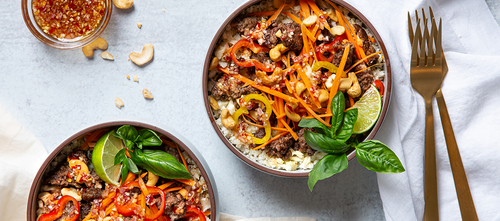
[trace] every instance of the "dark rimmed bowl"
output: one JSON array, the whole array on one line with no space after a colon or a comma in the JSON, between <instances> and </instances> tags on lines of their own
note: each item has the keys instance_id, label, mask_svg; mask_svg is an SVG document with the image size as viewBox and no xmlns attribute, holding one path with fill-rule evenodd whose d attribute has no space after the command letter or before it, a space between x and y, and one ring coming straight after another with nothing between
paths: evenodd
<instances>
[{"instance_id":1,"label":"dark rimmed bowl","mask_svg":"<svg viewBox=\"0 0 500 221\"><path fill-rule=\"evenodd\" d=\"M206 182L210 196L211 212L211 220L219 220L220 207L218 193L214 178L206 162L200 152L184 137L168 127L151 121L134 119L135 120L125 119L118 119L95 124L78 131L64 141L51 152L38 171L33 181L29 194L27 205L27 221L36 221L37 217L36 213L37 207L37 196L40 190L42 179L50 164L63 150L69 143L87 133L99 129L119 126L124 125L131 125L137 127L150 129L169 138L176 143L189 154L200 170Z\"/></svg>"},{"instance_id":2,"label":"dark rimmed bowl","mask_svg":"<svg viewBox=\"0 0 500 221\"><path fill-rule=\"evenodd\" d=\"M212 125L220 138L229 149L240 159L252 167L260 171L277 176L288 177L307 177L310 170L306 170L288 171L269 168L250 159L246 156L232 144L229 141L222 133L216 124L208 98L208 84L209 78L208 76L211 59L220 37L232 20L238 16L242 11L248 7L261 1L262 0L249 0L249 1L240 6L224 21L216 33L209 47L205 60L203 72L203 93L206 110ZM382 99L383 104L380 116L377 122L364 140L372 140L380 128L382 124L389 107L392 85L392 81L391 68L388 54L384 44L380 36L374 27L364 15L355 8L344 1L338 0L332 0L332 2L342 6L353 14L367 26L373 34L381 50L382 50L385 63L385 75L383 83L385 88ZM355 156L355 150L352 150L346 154L350 162Z\"/></svg>"}]
</instances>

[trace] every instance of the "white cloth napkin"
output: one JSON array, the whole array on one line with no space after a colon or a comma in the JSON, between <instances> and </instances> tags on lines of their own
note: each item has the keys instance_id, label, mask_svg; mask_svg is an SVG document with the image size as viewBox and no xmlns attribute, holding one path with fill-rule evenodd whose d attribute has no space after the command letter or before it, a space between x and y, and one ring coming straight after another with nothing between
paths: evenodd
<instances>
[{"instance_id":1,"label":"white cloth napkin","mask_svg":"<svg viewBox=\"0 0 500 221\"><path fill-rule=\"evenodd\" d=\"M220 214L220 220L218 221L316 221L316 219L315 218L305 217L280 217L272 218L268 217L254 218L247 218L239 216L231 215L223 213Z\"/></svg>"},{"instance_id":2,"label":"white cloth napkin","mask_svg":"<svg viewBox=\"0 0 500 221\"><path fill-rule=\"evenodd\" d=\"M0 200L0 220L26 220L26 214L28 195L34 176L46 157L47 153L43 145L31 134L0 104Z\"/></svg>"},{"instance_id":3,"label":"white cloth napkin","mask_svg":"<svg viewBox=\"0 0 500 221\"><path fill-rule=\"evenodd\" d=\"M435 17L442 18L444 49L449 69L441 89L444 95L478 215L480 220L500 220L500 165L498 161L500 157L497 138L500 127L500 65L500 29L490 12L484 0L415 0L400 1L384 0L380 1L358 0L349 2L366 16L379 32L388 51L392 68L393 82L390 109L380 133L374 138L381 140L394 150L406 168L406 172L394 175L378 174L378 183L386 220L422 220L424 207L423 180L424 137L425 125L425 107L422 97L412 88L410 78L410 67L411 48L408 36L407 16L408 10L415 19L415 10L424 8L428 16L428 6L432 7ZM433 106L437 161L439 211L441 220L461 220L459 207L437 105L434 98Z\"/></svg>"}]
</instances>

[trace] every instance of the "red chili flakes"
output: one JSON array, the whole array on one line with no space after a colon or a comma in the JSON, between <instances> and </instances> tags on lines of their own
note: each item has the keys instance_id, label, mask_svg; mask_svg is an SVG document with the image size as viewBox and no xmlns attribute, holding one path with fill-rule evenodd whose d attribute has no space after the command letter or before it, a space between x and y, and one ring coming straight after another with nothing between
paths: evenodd
<instances>
[{"instance_id":1,"label":"red chili flakes","mask_svg":"<svg viewBox=\"0 0 500 221\"><path fill-rule=\"evenodd\" d=\"M106 6L104 0L33 0L32 5L33 14L37 23L44 32L60 39L73 39L87 35L95 29L102 19L105 13Z\"/></svg>"}]
</instances>

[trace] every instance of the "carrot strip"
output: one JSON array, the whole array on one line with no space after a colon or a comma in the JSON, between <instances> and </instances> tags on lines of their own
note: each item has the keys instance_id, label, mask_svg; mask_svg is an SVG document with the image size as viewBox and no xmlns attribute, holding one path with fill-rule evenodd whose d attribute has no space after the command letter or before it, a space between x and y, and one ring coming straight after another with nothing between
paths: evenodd
<instances>
[{"instance_id":1,"label":"carrot strip","mask_svg":"<svg viewBox=\"0 0 500 221\"><path fill-rule=\"evenodd\" d=\"M211 215L211 211L210 210L206 210L208 211L203 212L205 216L207 216Z\"/></svg>"},{"instance_id":2,"label":"carrot strip","mask_svg":"<svg viewBox=\"0 0 500 221\"><path fill-rule=\"evenodd\" d=\"M245 115L243 115L243 118L245 122L253 126L260 128L264 128L265 126L257 124L251 122L246 119ZM272 130L280 131L284 132L282 131L288 131L285 128L271 127Z\"/></svg>"},{"instance_id":3,"label":"carrot strip","mask_svg":"<svg viewBox=\"0 0 500 221\"><path fill-rule=\"evenodd\" d=\"M80 148L80 150L83 150L90 146L89 145L90 142L94 142L98 140L102 135L105 129L103 127L102 129L98 129L93 132L85 142L84 142Z\"/></svg>"},{"instance_id":4,"label":"carrot strip","mask_svg":"<svg viewBox=\"0 0 500 221\"><path fill-rule=\"evenodd\" d=\"M252 149L255 150L260 149L264 147L273 141L276 140L281 137L281 135L288 133L287 132L280 134L279 134L274 137L270 139L264 143Z\"/></svg>"},{"instance_id":5,"label":"carrot strip","mask_svg":"<svg viewBox=\"0 0 500 221\"><path fill-rule=\"evenodd\" d=\"M349 95L348 94L350 105L350 107L353 107L354 105L354 99Z\"/></svg>"},{"instance_id":6,"label":"carrot strip","mask_svg":"<svg viewBox=\"0 0 500 221\"><path fill-rule=\"evenodd\" d=\"M180 150L179 146L177 144L175 145L180 156L185 167L188 172L189 172L188 166L185 159L184 158L181 151Z\"/></svg>"},{"instance_id":7,"label":"carrot strip","mask_svg":"<svg viewBox=\"0 0 500 221\"><path fill-rule=\"evenodd\" d=\"M293 130L288 124L288 123L285 122L284 119L280 118L282 119L279 119L288 131L292 136L295 139L293 140L297 140L298 138L298 137L294 131Z\"/></svg>"},{"instance_id":8,"label":"carrot strip","mask_svg":"<svg viewBox=\"0 0 500 221\"><path fill-rule=\"evenodd\" d=\"M146 186L142 178L142 177L137 178L139 179L139 186L143 194L147 196L148 194L149 196L149 191L148 191Z\"/></svg>"},{"instance_id":9,"label":"carrot strip","mask_svg":"<svg viewBox=\"0 0 500 221\"><path fill-rule=\"evenodd\" d=\"M321 11L313 0L307 0L307 3L313 11L317 14L318 18L320 21L325 27L328 31L329 30L331 34L332 32L332 31L327 21L323 19L322 20L321 15L323 15L323 12Z\"/></svg>"},{"instance_id":10,"label":"carrot strip","mask_svg":"<svg viewBox=\"0 0 500 221\"><path fill-rule=\"evenodd\" d=\"M337 92L339 85L341 76L343 75L343 71L349 52L350 46L348 43L344 51L340 64L333 82L333 84L330 90L329 98L327 108L327 113L330 114L331 114L331 102L334 96Z\"/></svg>"},{"instance_id":11,"label":"carrot strip","mask_svg":"<svg viewBox=\"0 0 500 221\"><path fill-rule=\"evenodd\" d=\"M302 22L299 18L292 14L288 12L281 12L291 18L292 20L299 24L302 24Z\"/></svg>"},{"instance_id":12,"label":"carrot strip","mask_svg":"<svg viewBox=\"0 0 500 221\"><path fill-rule=\"evenodd\" d=\"M330 124L326 122L313 111L305 101L303 101L295 92L294 95L297 99L308 112L309 113L326 126L331 127L331 125Z\"/></svg>"},{"instance_id":13,"label":"carrot strip","mask_svg":"<svg viewBox=\"0 0 500 221\"><path fill-rule=\"evenodd\" d=\"M321 117L330 117L333 115L331 114L322 114L317 116ZM304 117L304 119L311 119L315 117L312 116L307 116L309 117Z\"/></svg>"},{"instance_id":14,"label":"carrot strip","mask_svg":"<svg viewBox=\"0 0 500 221\"><path fill-rule=\"evenodd\" d=\"M197 182L191 179L174 179L177 181L185 184L190 186L194 186L196 183Z\"/></svg>"},{"instance_id":15,"label":"carrot strip","mask_svg":"<svg viewBox=\"0 0 500 221\"><path fill-rule=\"evenodd\" d=\"M349 40L350 41L354 44L358 58L358 59L362 59L366 57L364 50L357 43L357 38L358 38L352 26L345 17L340 11L338 7L330 1L326 0L330 5L336 9L336 14L339 22L346 30L347 36Z\"/></svg>"},{"instance_id":16,"label":"carrot strip","mask_svg":"<svg viewBox=\"0 0 500 221\"><path fill-rule=\"evenodd\" d=\"M87 215L82 221L87 221L91 219L92 218L93 218L92 212L90 211Z\"/></svg>"},{"instance_id":17,"label":"carrot strip","mask_svg":"<svg viewBox=\"0 0 500 221\"><path fill-rule=\"evenodd\" d=\"M166 144L168 146L173 147L171 148L175 147L176 144L175 143L171 141L166 139L167 138L161 137L162 142Z\"/></svg>"},{"instance_id":18,"label":"carrot strip","mask_svg":"<svg viewBox=\"0 0 500 221\"><path fill-rule=\"evenodd\" d=\"M101 206L102 208L108 206L112 201L113 203L113 198L115 197L116 193L117 192L111 192L102 202L102 206Z\"/></svg>"},{"instance_id":19,"label":"carrot strip","mask_svg":"<svg viewBox=\"0 0 500 221\"><path fill-rule=\"evenodd\" d=\"M309 57L309 46L307 42L308 42L307 39L307 29L304 24L301 24L301 28L303 41L303 51L302 49L303 54L307 54Z\"/></svg>"},{"instance_id":20,"label":"carrot strip","mask_svg":"<svg viewBox=\"0 0 500 221\"><path fill-rule=\"evenodd\" d=\"M305 14L305 18L304 19L310 16L310 10L308 4L303 0L299 0L299 2L301 9Z\"/></svg>"},{"instance_id":21,"label":"carrot strip","mask_svg":"<svg viewBox=\"0 0 500 221\"><path fill-rule=\"evenodd\" d=\"M111 204L106 208L105 213L106 216L109 215L114 208L115 207L114 203L112 204Z\"/></svg>"},{"instance_id":22,"label":"carrot strip","mask_svg":"<svg viewBox=\"0 0 500 221\"><path fill-rule=\"evenodd\" d=\"M157 187L163 190L172 185L173 183L174 185L174 181L170 181L172 182L168 182L163 184Z\"/></svg>"},{"instance_id":23,"label":"carrot strip","mask_svg":"<svg viewBox=\"0 0 500 221\"><path fill-rule=\"evenodd\" d=\"M378 63L373 65L372 65L361 70L354 72L356 74L369 69L372 67L385 64L386 63Z\"/></svg>"},{"instance_id":24,"label":"carrot strip","mask_svg":"<svg viewBox=\"0 0 500 221\"><path fill-rule=\"evenodd\" d=\"M314 40L312 41L316 41L316 39L313 33L312 33L306 28L303 29L303 30L309 39Z\"/></svg>"},{"instance_id":25,"label":"carrot strip","mask_svg":"<svg viewBox=\"0 0 500 221\"><path fill-rule=\"evenodd\" d=\"M146 208L146 202L144 193L141 193L138 197L139 203L142 209L145 210Z\"/></svg>"},{"instance_id":26,"label":"carrot strip","mask_svg":"<svg viewBox=\"0 0 500 221\"><path fill-rule=\"evenodd\" d=\"M223 72L242 81L243 82L247 83L253 87L266 93L271 94L278 97L282 98L285 100L292 102L296 102L298 101L294 98L277 91L265 86L261 85L260 85L249 79L241 75L237 74L231 74L227 72L225 72L220 66L217 68Z\"/></svg>"},{"instance_id":27,"label":"carrot strip","mask_svg":"<svg viewBox=\"0 0 500 221\"><path fill-rule=\"evenodd\" d=\"M283 9L287 4L284 2L277 11L273 14L271 18L268 18L270 19L266 21L266 29L271 23L271 22L275 20L280 14Z\"/></svg>"},{"instance_id":28,"label":"carrot strip","mask_svg":"<svg viewBox=\"0 0 500 221\"><path fill-rule=\"evenodd\" d=\"M128 172L127 176L124 182L122 183L126 183L131 182L135 179L135 174L134 174L130 172Z\"/></svg>"},{"instance_id":29,"label":"carrot strip","mask_svg":"<svg viewBox=\"0 0 500 221\"><path fill-rule=\"evenodd\" d=\"M309 80L309 79L301 67L298 67L297 70L297 72L302 80L303 80L308 92L311 94L311 97L314 103L317 107L321 107L321 105L318 100L317 98L312 95L312 85Z\"/></svg>"},{"instance_id":30,"label":"carrot strip","mask_svg":"<svg viewBox=\"0 0 500 221\"><path fill-rule=\"evenodd\" d=\"M354 64L348 69L344 72L347 73L353 68L365 60L369 58L378 54L382 53L382 51L378 51L378 52L373 53L363 59L362 59L358 61Z\"/></svg>"},{"instance_id":31,"label":"carrot strip","mask_svg":"<svg viewBox=\"0 0 500 221\"><path fill-rule=\"evenodd\" d=\"M187 194L187 190L183 188L177 192L182 195L186 200L188 196Z\"/></svg>"},{"instance_id":32,"label":"carrot strip","mask_svg":"<svg viewBox=\"0 0 500 221\"><path fill-rule=\"evenodd\" d=\"M182 187L178 186L180 187L175 187L169 188L164 190L164 192L169 192L176 191L182 189Z\"/></svg>"}]
</instances>

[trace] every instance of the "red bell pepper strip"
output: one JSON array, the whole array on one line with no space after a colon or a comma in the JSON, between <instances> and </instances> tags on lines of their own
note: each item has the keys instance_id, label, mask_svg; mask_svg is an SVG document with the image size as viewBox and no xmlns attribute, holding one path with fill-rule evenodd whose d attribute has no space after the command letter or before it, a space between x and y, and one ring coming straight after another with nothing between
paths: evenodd
<instances>
[{"instance_id":1,"label":"red bell pepper strip","mask_svg":"<svg viewBox=\"0 0 500 221\"><path fill-rule=\"evenodd\" d=\"M254 43L246 39L241 39L233 46L231 50L230 55L234 63L239 66L244 67L250 67L254 66L259 69L266 72L272 72L274 71L274 67L268 67L262 63L257 60L253 59L243 60L245 61L240 61L236 58L236 54L235 56L237 50L243 47L249 48L253 52L256 54L263 51L264 52L268 52L269 48Z\"/></svg>"},{"instance_id":2,"label":"red bell pepper strip","mask_svg":"<svg viewBox=\"0 0 500 221\"><path fill-rule=\"evenodd\" d=\"M332 62L334 57L334 52L332 49L332 45L338 42L340 42L347 38L347 36L344 32L344 34L337 36L331 43L317 47L316 51L316 55L319 61L325 61ZM322 54L328 51L330 52L330 56L328 57L326 57Z\"/></svg>"},{"instance_id":3,"label":"red bell pepper strip","mask_svg":"<svg viewBox=\"0 0 500 221\"><path fill-rule=\"evenodd\" d=\"M384 90L385 88L383 84L380 80L375 80L373 83L378 90L381 96L383 96Z\"/></svg>"},{"instance_id":4,"label":"red bell pepper strip","mask_svg":"<svg viewBox=\"0 0 500 221\"><path fill-rule=\"evenodd\" d=\"M75 211L72 213L70 213L70 217L61 220L66 221L75 221L79 216L80 211L80 207L78 201L74 198L68 195L63 195L58 201L56 205L52 211L48 213L41 215L38 221L52 221L57 219L61 217L66 206L68 202L73 202L74 208L75 206Z\"/></svg>"},{"instance_id":5,"label":"red bell pepper strip","mask_svg":"<svg viewBox=\"0 0 500 221\"><path fill-rule=\"evenodd\" d=\"M150 214L141 213L142 209L137 203L129 202L125 196L125 193L135 187L141 188L138 181L134 181L125 184L121 186L121 187L117 189L117 196L115 199L115 205L117 209L118 213L122 214L124 216L128 216L137 215L147 221L152 221L157 219L161 216L164 211L165 207L165 196L164 192L160 188L147 186L147 190L151 194L147 196L153 197L151 196L160 194L161 202L160 209ZM122 201L125 200L125 202Z\"/></svg>"},{"instance_id":6,"label":"red bell pepper strip","mask_svg":"<svg viewBox=\"0 0 500 221\"><path fill-rule=\"evenodd\" d=\"M187 207L186 214L184 217L188 218L189 217L197 217L199 221L206 221L205 215L200 209L195 206L191 206L193 205Z\"/></svg>"}]
</instances>

